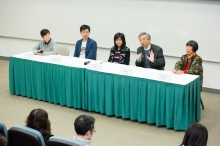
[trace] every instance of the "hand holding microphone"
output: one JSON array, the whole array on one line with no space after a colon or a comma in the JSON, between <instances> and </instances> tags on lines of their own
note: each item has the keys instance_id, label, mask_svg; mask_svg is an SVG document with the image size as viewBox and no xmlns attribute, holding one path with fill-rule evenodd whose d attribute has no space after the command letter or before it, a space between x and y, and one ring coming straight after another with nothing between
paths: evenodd
<instances>
[{"instance_id":1,"label":"hand holding microphone","mask_svg":"<svg viewBox=\"0 0 220 146\"><path fill-rule=\"evenodd\" d=\"M39 50L37 51L33 54L41 56L43 52L43 50Z\"/></svg>"},{"instance_id":2,"label":"hand holding microphone","mask_svg":"<svg viewBox=\"0 0 220 146\"><path fill-rule=\"evenodd\" d=\"M41 53L42 55L43 51L44 50L38 50L37 54L38 53Z\"/></svg>"},{"instance_id":3,"label":"hand holding microphone","mask_svg":"<svg viewBox=\"0 0 220 146\"><path fill-rule=\"evenodd\" d=\"M137 56L137 61L142 61L142 50Z\"/></svg>"}]
</instances>

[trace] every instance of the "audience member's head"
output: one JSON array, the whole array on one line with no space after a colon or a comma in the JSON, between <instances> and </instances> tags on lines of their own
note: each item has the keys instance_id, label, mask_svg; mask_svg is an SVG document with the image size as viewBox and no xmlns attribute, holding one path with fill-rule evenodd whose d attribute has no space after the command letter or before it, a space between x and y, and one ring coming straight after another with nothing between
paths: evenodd
<instances>
[{"instance_id":1,"label":"audience member's head","mask_svg":"<svg viewBox=\"0 0 220 146\"><path fill-rule=\"evenodd\" d=\"M45 110L38 108L39 109L34 109L32 110L27 118L26 122L26 126L37 130L41 133L44 138L45 142L48 140L51 134L51 126L50 122L48 118L48 114Z\"/></svg>"},{"instance_id":2,"label":"audience member's head","mask_svg":"<svg viewBox=\"0 0 220 146\"><path fill-rule=\"evenodd\" d=\"M0 134L0 146L7 146L7 140L4 136Z\"/></svg>"},{"instance_id":3,"label":"audience member's head","mask_svg":"<svg viewBox=\"0 0 220 146\"><path fill-rule=\"evenodd\" d=\"M82 115L78 116L75 120L74 125L77 136L78 137L80 137L82 139L90 140L93 135L94 132L96 132L94 128L95 119L93 117L86 115Z\"/></svg>"},{"instance_id":4,"label":"audience member's head","mask_svg":"<svg viewBox=\"0 0 220 146\"><path fill-rule=\"evenodd\" d=\"M207 144L208 136L208 132L206 128L206 127L201 124L197 123L193 124L187 129L187 130L183 139L183 141L181 145L182 146L182 145L187 146L206 146Z\"/></svg>"}]
</instances>

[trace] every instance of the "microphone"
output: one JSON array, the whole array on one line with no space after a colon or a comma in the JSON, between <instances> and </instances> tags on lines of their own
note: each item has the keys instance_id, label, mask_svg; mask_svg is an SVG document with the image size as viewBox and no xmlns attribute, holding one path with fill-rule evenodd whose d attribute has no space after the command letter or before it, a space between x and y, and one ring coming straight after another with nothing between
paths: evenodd
<instances>
[{"instance_id":1,"label":"microphone","mask_svg":"<svg viewBox=\"0 0 220 146\"><path fill-rule=\"evenodd\" d=\"M38 50L38 53L43 53L43 50Z\"/></svg>"},{"instance_id":2,"label":"microphone","mask_svg":"<svg viewBox=\"0 0 220 146\"><path fill-rule=\"evenodd\" d=\"M142 49L140 53L141 55L140 61L142 61L143 51Z\"/></svg>"},{"instance_id":3,"label":"microphone","mask_svg":"<svg viewBox=\"0 0 220 146\"><path fill-rule=\"evenodd\" d=\"M86 61L88 62L84 62L84 65L86 65L90 63L90 61Z\"/></svg>"}]
</instances>

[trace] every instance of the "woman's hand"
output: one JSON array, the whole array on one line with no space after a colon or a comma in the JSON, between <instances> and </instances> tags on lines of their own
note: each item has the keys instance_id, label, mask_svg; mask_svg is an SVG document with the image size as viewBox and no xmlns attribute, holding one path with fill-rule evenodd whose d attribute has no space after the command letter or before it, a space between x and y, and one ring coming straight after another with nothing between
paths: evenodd
<instances>
[{"instance_id":1,"label":"woman's hand","mask_svg":"<svg viewBox=\"0 0 220 146\"><path fill-rule=\"evenodd\" d=\"M177 74L184 74L184 72L180 70L179 71L178 69Z\"/></svg>"},{"instance_id":2,"label":"woman's hand","mask_svg":"<svg viewBox=\"0 0 220 146\"><path fill-rule=\"evenodd\" d=\"M177 70L175 68L172 72L175 74L177 74Z\"/></svg>"},{"instance_id":3,"label":"woman's hand","mask_svg":"<svg viewBox=\"0 0 220 146\"><path fill-rule=\"evenodd\" d=\"M183 71L174 69L172 72L175 74L184 74L184 72Z\"/></svg>"}]
</instances>

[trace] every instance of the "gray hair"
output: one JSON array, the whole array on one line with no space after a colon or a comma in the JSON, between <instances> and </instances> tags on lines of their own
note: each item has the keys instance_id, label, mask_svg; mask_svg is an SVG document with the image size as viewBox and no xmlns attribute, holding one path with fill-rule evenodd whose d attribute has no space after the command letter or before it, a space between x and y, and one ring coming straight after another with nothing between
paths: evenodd
<instances>
[{"instance_id":1,"label":"gray hair","mask_svg":"<svg viewBox=\"0 0 220 146\"><path fill-rule=\"evenodd\" d=\"M142 35L146 35L147 39L150 40L151 40L151 38L150 34L149 34L145 32L141 32L138 37L139 39Z\"/></svg>"}]
</instances>

